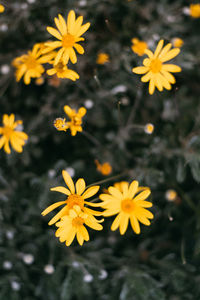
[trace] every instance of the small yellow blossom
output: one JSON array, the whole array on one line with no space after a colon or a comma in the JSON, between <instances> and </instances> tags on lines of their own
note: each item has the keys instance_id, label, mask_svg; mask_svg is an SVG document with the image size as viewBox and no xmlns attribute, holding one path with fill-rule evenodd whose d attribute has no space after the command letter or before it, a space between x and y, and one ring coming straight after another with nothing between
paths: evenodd
<instances>
[{"instance_id":1,"label":"small yellow blossom","mask_svg":"<svg viewBox=\"0 0 200 300\"><path fill-rule=\"evenodd\" d=\"M74 239L76 237L79 244L82 246L84 241L88 241L89 239L89 235L87 230L85 227L85 225L95 230L102 230L103 228L101 224L98 224L102 221L98 221L93 215L86 213L84 210L82 211L79 205L74 205L74 208L69 210L69 214L61 218L61 221L57 222L56 225L58 228L55 235L60 238L60 242L66 242L66 246L70 246Z\"/></svg>"},{"instance_id":2,"label":"small yellow blossom","mask_svg":"<svg viewBox=\"0 0 200 300\"><path fill-rule=\"evenodd\" d=\"M65 117L64 119L62 118L57 118L54 122L54 127L59 131L66 131L69 127L67 124Z\"/></svg>"},{"instance_id":3,"label":"small yellow blossom","mask_svg":"<svg viewBox=\"0 0 200 300\"><path fill-rule=\"evenodd\" d=\"M106 176L111 174L112 172L112 165L111 167L110 163L106 162L102 164L100 164L98 160L95 160L95 163L97 167L97 169L102 175Z\"/></svg>"},{"instance_id":4,"label":"small yellow blossom","mask_svg":"<svg viewBox=\"0 0 200 300\"><path fill-rule=\"evenodd\" d=\"M138 181L132 181L130 185L126 182L123 183L120 189L119 189L111 185L108 189L109 194L101 194L99 197L102 201L101 207L105 209L103 216L107 217L112 216L117 214L117 215L113 223L112 222L111 230L114 231L119 227L120 233L122 235L126 232L128 225L129 219L133 230L136 234L140 234L140 227L139 222L145 225L150 225L150 221L147 219L153 219L153 214L145 208L149 208L153 204L145 199L150 195L151 192L149 188L144 189L142 192L138 193ZM122 191L119 190L122 189Z\"/></svg>"},{"instance_id":5,"label":"small yellow blossom","mask_svg":"<svg viewBox=\"0 0 200 300\"><path fill-rule=\"evenodd\" d=\"M96 60L96 63L102 65L110 61L109 55L105 53L99 53Z\"/></svg>"},{"instance_id":6,"label":"small yellow blossom","mask_svg":"<svg viewBox=\"0 0 200 300\"><path fill-rule=\"evenodd\" d=\"M43 84L44 84L44 77L40 76L42 77L36 78L35 83L37 83L35 84L39 86Z\"/></svg>"},{"instance_id":7,"label":"small yellow blossom","mask_svg":"<svg viewBox=\"0 0 200 300\"><path fill-rule=\"evenodd\" d=\"M182 39L180 38L173 38L172 41L173 46L179 48L181 48L182 47L184 43Z\"/></svg>"},{"instance_id":8,"label":"small yellow blossom","mask_svg":"<svg viewBox=\"0 0 200 300\"><path fill-rule=\"evenodd\" d=\"M159 91L163 91L164 88L168 90L172 89L171 84L175 83L176 81L174 77L170 72L181 72L181 68L179 66L171 64L163 64L165 62L172 59L178 55L181 50L177 48L170 50L173 44L169 43L163 48L164 41L160 40L154 53L148 49L145 50L145 54L149 56L142 61L144 66L133 68L132 71L137 74L145 74L141 79L142 82L149 82L149 94L153 94L156 87Z\"/></svg>"},{"instance_id":9,"label":"small yellow blossom","mask_svg":"<svg viewBox=\"0 0 200 300\"><path fill-rule=\"evenodd\" d=\"M194 18L200 18L200 4L191 4L190 7L190 15Z\"/></svg>"},{"instance_id":10,"label":"small yellow blossom","mask_svg":"<svg viewBox=\"0 0 200 300\"><path fill-rule=\"evenodd\" d=\"M71 81L76 81L76 79L79 79L79 76L75 71L68 69L67 65L65 65L61 62L60 62L55 65L51 69L47 70L47 74L51 76L52 75L56 74L58 78L67 78L73 80Z\"/></svg>"},{"instance_id":11,"label":"small yellow blossom","mask_svg":"<svg viewBox=\"0 0 200 300\"><path fill-rule=\"evenodd\" d=\"M0 139L0 150L4 145L4 151L9 154L11 153L9 142L10 142L13 149L19 153L23 151L22 145L23 147L25 143L25 142L28 138L28 135L25 133L21 131L17 131L17 126L23 123L22 122L21 120L15 121L15 116L16 115L12 114L9 116L6 114L4 114L3 117L3 123L4 127L0 127L0 135L2 135L2 137Z\"/></svg>"},{"instance_id":12,"label":"small yellow blossom","mask_svg":"<svg viewBox=\"0 0 200 300\"><path fill-rule=\"evenodd\" d=\"M87 110L83 107L79 108L78 113L75 109L71 109L68 105L64 106L64 110L67 115L70 119L70 121L66 123L71 131L71 135L74 136L75 136L77 132L82 132L82 119L85 114L86 114Z\"/></svg>"},{"instance_id":13,"label":"small yellow blossom","mask_svg":"<svg viewBox=\"0 0 200 300\"><path fill-rule=\"evenodd\" d=\"M154 125L150 123L147 123L144 128L145 133L150 134L152 134L154 130Z\"/></svg>"},{"instance_id":14,"label":"small yellow blossom","mask_svg":"<svg viewBox=\"0 0 200 300\"><path fill-rule=\"evenodd\" d=\"M5 11L5 7L1 4L0 5L0 13L3 13Z\"/></svg>"},{"instance_id":15,"label":"small yellow blossom","mask_svg":"<svg viewBox=\"0 0 200 300\"><path fill-rule=\"evenodd\" d=\"M17 69L16 72L16 80L19 81L24 75L24 83L26 84L30 84L31 78L40 78L42 74L43 74L45 70L42 64L46 63L50 61L54 55L54 53L50 53L47 55L43 55L42 57L42 50L44 47L42 43L37 43L39 44L35 44L32 50L21 56L14 59L12 63L15 68Z\"/></svg>"},{"instance_id":16,"label":"small yellow blossom","mask_svg":"<svg viewBox=\"0 0 200 300\"><path fill-rule=\"evenodd\" d=\"M175 190L171 189L169 190L167 190L165 196L168 201L175 201L177 198L177 192Z\"/></svg>"},{"instance_id":17,"label":"small yellow blossom","mask_svg":"<svg viewBox=\"0 0 200 300\"><path fill-rule=\"evenodd\" d=\"M47 27L47 31L56 38L59 40L57 41L44 43L47 48L44 51L44 53L55 50L55 49L60 48L56 54L54 64L56 64L61 61L65 64L68 64L69 58L74 65L77 61L77 57L74 49L74 47L79 54L83 54L84 50L82 46L77 43L85 39L80 36L88 30L90 23L85 23L87 24L82 25L83 20L83 16L79 16L76 20L75 12L72 10L68 13L67 22L64 19L59 13L58 18L54 18L55 23L58 30L52 27Z\"/></svg>"},{"instance_id":18,"label":"small yellow blossom","mask_svg":"<svg viewBox=\"0 0 200 300\"><path fill-rule=\"evenodd\" d=\"M67 200L57 202L51 205L45 209L42 213L43 216L47 215L50 212L56 208L62 205L64 205L64 207L50 220L48 224L51 225L55 223L61 218L66 215L69 215L69 211L74 208L75 205L80 207L81 210L88 214L94 215L98 216L102 214L101 212L95 211L87 207L85 207L85 204L89 206L97 207L101 206L98 204L85 201L85 199L87 199L93 196L98 192L99 188L99 186L93 186L86 189L86 184L84 179L83 178L79 178L76 183L75 186L71 177L67 171L63 170L62 175L66 184L68 188L66 188L62 186L51 188L51 191L54 191L59 192L67 196Z\"/></svg>"},{"instance_id":19,"label":"small yellow blossom","mask_svg":"<svg viewBox=\"0 0 200 300\"><path fill-rule=\"evenodd\" d=\"M143 56L145 53L145 51L148 47L147 43L136 38L134 38L131 40L133 44L131 47L132 51L140 56Z\"/></svg>"}]
</instances>

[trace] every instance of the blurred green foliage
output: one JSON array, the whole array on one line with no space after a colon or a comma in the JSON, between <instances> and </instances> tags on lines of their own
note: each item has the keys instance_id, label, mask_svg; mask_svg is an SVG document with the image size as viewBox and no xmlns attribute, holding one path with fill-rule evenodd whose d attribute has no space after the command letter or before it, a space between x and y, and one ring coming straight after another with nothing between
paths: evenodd
<instances>
[{"instance_id":1,"label":"blurred green foliage","mask_svg":"<svg viewBox=\"0 0 200 300\"><path fill-rule=\"evenodd\" d=\"M24 1L1 1L5 6L5 11L0 17L1 52L0 57L0 115L13 113L24 122L24 131L28 133L29 140L22 154L14 153L7 155L0 150L0 299L19 300L46 299L77 300L88 299L117 300L196 300L200 299L200 208L199 195L200 169L200 86L199 30L200 19L193 19L184 13L184 7L189 7L190 1L173 0L151 1L101 0L72 0ZM55 228L47 226L50 217L41 217L40 212L49 205L63 198L60 194L49 192L50 187L62 184L61 169L72 168L75 172L74 178L84 177L88 184L104 179L96 170L95 158L101 162L109 161L113 168L113 175L128 172L118 180L139 180L140 184L149 186L152 190L153 211L155 218L150 227L142 226L142 233L137 237L130 228L124 236L110 230L111 220L105 220L103 232L90 232L91 241L80 247L76 242L68 249L54 237ZM70 9L74 9L78 15L84 15L84 22L91 21L91 27L85 35L86 39L84 43L85 54L78 57L78 63L72 67L80 74L80 79L75 82L63 80L59 87L50 86L47 76L43 85L38 86L33 82L26 87L22 82L16 83L11 63L14 58L32 48L33 44L51 39L45 27L53 24L53 18L59 13L66 16ZM176 36L185 40L181 53L174 61L184 70L176 76L177 82L171 91L157 92L151 97L148 93L148 85L140 82L140 76L132 73L131 68L141 65L142 59L131 51L131 40L134 36L148 42L153 51L161 38L168 42ZM84 133L72 138L69 132L58 132L52 125L55 118L64 116L63 106L67 104L73 107L88 106L88 99L91 107L84 118ZM96 64L96 57L101 51L110 54L110 63L100 66ZM164 196L168 189L175 189L178 195L178 202L168 202ZM144 131L143 125L150 122L156 126L153 135L147 135ZM114 182L110 181L104 185L106 187Z\"/></svg>"}]
</instances>

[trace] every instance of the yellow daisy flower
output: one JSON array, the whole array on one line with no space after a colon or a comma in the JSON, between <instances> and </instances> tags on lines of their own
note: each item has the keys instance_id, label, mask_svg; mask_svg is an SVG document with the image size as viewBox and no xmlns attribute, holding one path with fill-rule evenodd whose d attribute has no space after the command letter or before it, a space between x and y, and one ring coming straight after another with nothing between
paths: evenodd
<instances>
[{"instance_id":1,"label":"yellow daisy flower","mask_svg":"<svg viewBox=\"0 0 200 300\"><path fill-rule=\"evenodd\" d=\"M67 105L63 107L65 112L71 120L68 122L67 123L67 124L71 131L71 135L74 136L75 136L77 132L82 132L82 119L85 114L86 114L87 110L83 107L79 108L78 112L74 109L72 109Z\"/></svg>"},{"instance_id":2,"label":"yellow daisy flower","mask_svg":"<svg viewBox=\"0 0 200 300\"><path fill-rule=\"evenodd\" d=\"M173 46L179 48L181 48L183 46L184 42L181 38L173 38L172 41Z\"/></svg>"},{"instance_id":3,"label":"yellow daisy flower","mask_svg":"<svg viewBox=\"0 0 200 300\"><path fill-rule=\"evenodd\" d=\"M62 217L60 221L55 224L58 228L56 232L56 237L59 237L60 242L62 242L66 241L66 246L70 246L74 239L76 237L79 244L82 246L84 241L88 241L89 239L89 235L87 230L84 225L86 225L91 228L95 230L102 230L103 228L101 224L98 224L102 221L98 221L93 215L89 214L84 211L81 210L80 206L75 205L73 208L69 210L69 214L63 217Z\"/></svg>"},{"instance_id":4,"label":"yellow daisy flower","mask_svg":"<svg viewBox=\"0 0 200 300\"><path fill-rule=\"evenodd\" d=\"M5 11L5 7L1 4L0 5L0 13L3 13Z\"/></svg>"},{"instance_id":5,"label":"yellow daisy flower","mask_svg":"<svg viewBox=\"0 0 200 300\"><path fill-rule=\"evenodd\" d=\"M134 38L131 40L133 44L131 47L132 51L140 56L143 56L145 53L145 51L148 47L147 43L136 38Z\"/></svg>"},{"instance_id":6,"label":"yellow daisy flower","mask_svg":"<svg viewBox=\"0 0 200 300\"><path fill-rule=\"evenodd\" d=\"M190 7L190 15L194 18L200 18L200 4L191 4Z\"/></svg>"},{"instance_id":7,"label":"yellow daisy flower","mask_svg":"<svg viewBox=\"0 0 200 300\"><path fill-rule=\"evenodd\" d=\"M156 87L159 91L163 91L163 88L169 90L173 87L170 86L176 82L174 76L169 72L181 72L181 68L179 66L171 64L165 64L163 63L175 57L179 54L180 50L179 48L175 48L170 50L173 44L169 43L163 48L164 41L160 40L154 53L148 49L145 50L145 54L147 54L149 58L145 58L143 61L144 66L133 68L132 71L137 74L145 74L141 79L142 82L146 82L150 81L149 86L149 94L153 94Z\"/></svg>"},{"instance_id":8,"label":"yellow daisy flower","mask_svg":"<svg viewBox=\"0 0 200 300\"><path fill-rule=\"evenodd\" d=\"M85 39L80 36L88 30L90 23L85 23L87 24L82 25L83 20L83 16L79 16L76 20L75 11L71 10L68 15L67 20L67 24L63 17L59 13L58 18L54 18L55 23L58 30L52 27L47 27L47 31L52 35L60 41L48 42L44 44L48 47L44 51L44 53L60 48L56 55L54 64L58 64L61 59L65 65L66 63L67 65L69 58L74 65L78 61L74 49L74 47L79 54L83 54L84 50L82 46L77 43Z\"/></svg>"},{"instance_id":9,"label":"yellow daisy flower","mask_svg":"<svg viewBox=\"0 0 200 300\"><path fill-rule=\"evenodd\" d=\"M0 137L0 150L4 145L4 151L9 154L11 153L9 142L10 142L13 149L18 152L22 152L23 150L22 146L24 146L25 142L28 138L28 135L25 133L21 131L18 131L16 130L18 125L22 124L22 122L21 120L15 121L15 116L16 115L12 114L9 116L6 114L4 114L3 117L3 123L4 127L0 127L0 135L2 135L2 137Z\"/></svg>"},{"instance_id":10,"label":"yellow daisy flower","mask_svg":"<svg viewBox=\"0 0 200 300\"><path fill-rule=\"evenodd\" d=\"M106 176L111 174L112 172L112 165L111 167L110 163L106 162L102 164L100 164L98 160L95 160L95 163L97 167L97 169L101 174Z\"/></svg>"},{"instance_id":11,"label":"yellow daisy flower","mask_svg":"<svg viewBox=\"0 0 200 300\"><path fill-rule=\"evenodd\" d=\"M39 44L35 44L32 50L27 52L27 54L21 56L14 59L12 63L15 68L16 66L16 80L19 81L24 75L24 83L26 84L30 84L31 78L40 78L42 74L43 74L45 70L42 64L49 62L53 57L55 53L50 53L47 55L43 55L42 57L42 49L44 48L43 44L37 43Z\"/></svg>"},{"instance_id":12,"label":"yellow daisy flower","mask_svg":"<svg viewBox=\"0 0 200 300\"><path fill-rule=\"evenodd\" d=\"M126 232L128 225L129 219L133 230L136 234L140 234L140 226L138 221L145 225L150 225L150 221L147 219L153 219L153 214L149 211L144 208L152 207L152 203L144 200L150 195L151 192L149 188L145 188L142 192L138 193L138 181L133 181L129 186L128 182L123 182L121 187L122 191L114 186L110 186L108 189L109 194L102 194L98 197L103 201L101 207L105 209L103 216L109 217L117 214L117 215L113 223L112 222L111 230L114 231L119 227L120 233L122 235Z\"/></svg>"},{"instance_id":13,"label":"yellow daisy flower","mask_svg":"<svg viewBox=\"0 0 200 300\"><path fill-rule=\"evenodd\" d=\"M102 65L110 61L109 56L108 54L104 53L99 53L97 57L96 62L97 64L101 64Z\"/></svg>"},{"instance_id":14,"label":"yellow daisy flower","mask_svg":"<svg viewBox=\"0 0 200 300\"><path fill-rule=\"evenodd\" d=\"M89 209L91 208L84 207L85 204L89 206L97 207L100 206L96 203L91 203L84 200L87 199L93 196L98 192L99 188L99 186L93 186L86 189L86 184L84 179L82 178L78 179L75 186L71 177L68 173L67 171L63 170L62 175L66 184L69 188L66 188L62 186L51 188L51 191L56 191L61 193L67 195L67 199L66 200L57 202L51 205L44 210L41 214L44 216L56 208L62 205L66 205L50 220L51 221L47 224L51 225L58 221L58 220L64 216L69 214L69 210L72 209L76 205L78 205L85 213L95 215L100 215L103 213L96 211Z\"/></svg>"},{"instance_id":15,"label":"yellow daisy flower","mask_svg":"<svg viewBox=\"0 0 200 300\"><path fill-rule=\"evenodd\" d=\"M53 68L52 68L48 70L47 69L47 74L51 76L52 75L56 74L58 78L67 78L73 80L71 81L75 81L80 78L79 77L79 76L75 71L68 69L67 65L63 64L61 61L56 64L56 65L54 64Z\"/></svg>"}]
</instances>

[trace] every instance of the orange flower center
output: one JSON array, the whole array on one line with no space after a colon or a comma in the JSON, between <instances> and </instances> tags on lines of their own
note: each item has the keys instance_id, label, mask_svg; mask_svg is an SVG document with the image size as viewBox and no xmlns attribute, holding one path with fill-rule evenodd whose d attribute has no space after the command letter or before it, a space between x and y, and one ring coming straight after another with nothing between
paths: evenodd
<instances>
[{"instance_id":1,"label":"orange flower center","mask_svg":"<svg viewBox=\"0 0 200 300\"><path fill-rule=\"evenodd\" d=\"M74 194L72 194L68 196L67 203L69 209L72 209L74 205L76 205L80 206L81 209L85 208L84 207L84 200L80 195Z\"/></svg>"},{"instance_id":2,"label":"orange flower center","mask_svg":"<svg viewBox=\"0 0 200 300\"><path fill-rule=\"evenodd\" d=\"M27 69L32 69L36 68L38 64L36 60L33 56L29 55L27 58L27 59L25 63L27 67Z\"/></svg>"},{"instance_id":3,"label":"orange flower center","mask_svg":"<svg viewBox=\"0 0 200 300\"><path fill-rule=\"evenodd\" d=\"M64 71L64 66L62 62L59 62L55 67L56 71L59 72L64 72L65 70Z\"/></svg>"},{"instance_id":4,"label":"orange flower center","mask_svg":"<svg viewBox=\"0 0 200 300\"><path fill-rule=\"evenodd\" d=\"M10 137L13 132L13 129L10 127L4 127L2 131L2 133L5 137L6 136L7 139Z\"/></svg>"},{"instance_id":5,"label":"orange flower center","mask_svg":"<svg viewBox=\"0 0 200 300\"><path fill-rule=\"evenodd\" d=\"M76 217L72 220L72 224L73 226L78 227L82 226L84 223L84 219L78 216Z\"/></svg>"},{"instance_id":6,"label":"orange flower center","mask_svg":"<svg viewBox=\"0 0 200 300\"><path fill-rule=\"evenodd\" d=\"M153 73L157 73L160 72L161 68L162 68L162 64L160 60L157 58L152 60L150 65L150 69Z\"/></svg>"},{"instance_id":7,"label":"orange flower center","mask_svg":"<svg viewBox=\"0 0 200 300\"><path fill-rule=\"evenodd\" d=\"M122 211L124 211L126 213L130 213L134 210L135 206L132 200L130 199L126 199L121 202L121 207Z\"/></svg>"},{"instance_id":8,"label":"orange flower center","mask_svg":"<svg viewBox=\"0 0 200 300\"><path fill-rule=\"evenodd\" d=\"M73 47L75 43L75 39L73 35L69 34L67 34L63 36L62 43L64 48L68 48Z\"/></svg>"},{"instance_id":9,"label":"orange flower center","mask_svg":"<svg viewBox=\"0 0 200 300\"><path fill-rule=\"evenodd\" d=\"M82 119L76 115L75 115L73 116L72 117L71 122L72 122L74 126L80 126L82 123Z\"/></svg>"}]
</instances>

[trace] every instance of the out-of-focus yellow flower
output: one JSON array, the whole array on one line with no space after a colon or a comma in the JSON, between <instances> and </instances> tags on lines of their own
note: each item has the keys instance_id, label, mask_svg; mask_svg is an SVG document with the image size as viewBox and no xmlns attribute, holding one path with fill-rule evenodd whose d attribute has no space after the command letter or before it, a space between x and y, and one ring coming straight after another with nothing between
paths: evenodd
<instances>
[{"instance_id":1,"label":"out-of-focus yellow flower","mask_svg":"<svg viewBox=\"0 0 200 300\"><path fill-rule=\"evenodd\" d=\"M12 114L9 116L6 114L4 114L3 117L3 123L4 127L0 127L0 135L2 135L2 137L0 139L0 150L4 145L4 151L9 154L11 153L9 143L11 143L12 148L19 153L23 151L23 149L22 147L24 146L25 142L28 138L28 135L25 133L21 131L17 131L17 126L23 123L22 122L21 120L15 121L15 116L16 115Z\"/></svg>"},{"instance_id":2,"label":"out-of-focus yellow flower","mask_svg":"<svg viewBox=\"0 0 200 300\"><path fill-rule=\"evenodd\" d=\"M48 84L51 86L56 87L56 88L60 86L61 82L60 78L57 77L57 75L54 75L49 78L48 79Z\"/></svg>"},{"instance_id":3,"label":"out-of-focus yellow flower","mask_svg":"<svg viewBox=\"0 0 200 300\"><path fill-rule=\"evenodd\" d=\"M112 216L117 214L117 215L113 223L112 222L111 230L114 231L119 227L120 233L123 235L126 231L128 226L129 220L130 220L133 231L137 234L141 233L140 232L140 226L138 220L145 225L150 225L150 221L147 219L153 219L153 214L145 208L148 208L152 206L152 202L146 201L146 199L151 193L150 189L146 189L139 193L138 192L138 182L133 180L129 186L129 182L123 182L120 188L122 191L115 187L111 185L108 189L109 194L101 194L99 197L102 201L101 207L105 209L103 216L107 217Z\"/></svg>"},{"instance_id":4,"label":"out-of-focus yellow flower","mask_svg":"<svg viewBox=\"0 0 200 300\"><path fill-rule=\"evenodd\" d=\"M97 167L97 169L102 175L106 176L111 174L112 172L112 165L111 167L110 163L106 162L102 164L101 165L97 159L96 158L95 163Z\"/></svg>"},{"instance_id":5,"label":"out-of-focus yellow flower","mask_svg":"<svg viewBox=\"0 0 200 300\"><path fill-rule=\"evenodd\" d=\"M75 71L68 69L67 65L64 65L61 61L57 64L52 66L54 67L52 68L48 70L47 69L47 74L51 76L52 75L56 74L58 78L67 78L73 80L71 81L76 81L76 79L79 79L79 76Z\"/></svg>"},{"instance_id":6,"label":"out-of-focus yellow flower","mask_svg":"<svg viewBox=\"0 0 200 300\"><path fill-rule=\"evenodd\" d=\"M43 217L49 213L59 206L64 205L64 207L50 220L48 224L51 225L55 223L61 218L64 216L69 214L69 210L74 208L75 205L80 207L81 210L84 210L85 213L99 216L103 213L96 211L92 210L89 208L84 206L86 205L94 207L100 207L100 204L88 202L84 200L92 197L93 196L98 192L99 188L99 186L94 186L87 188L86 189L86 184L84 179L83 178L79 178L76 183L75 186L71 177L67 171L63 170L62 175L66 184L68 188L66 188L62 186L51 188L51 191L54 191L59 192L65 195L67 195L67 199L66 200L57 202L51 205L45 209L42 213Z\"/></svg>"},{"instance_id":7,"label":"out-of-focus yellow flower","mask_svg":"<svg viewBox=\"0 0 200 300\"><path fill-rule=\"evenodd\" d=\"M172 64L163 64L165 62L172 59L178 55L181 50L177 48L170 50L173 44L169 43L163 48L164 41L160 40L154 53L148 49L145 50L145 54L149 56L142 61L144 66L133 68L132 71L137 74L145 74L141 79L142 82L149 82L149 94L153 94L156 87L159 91L163 91L164 88L168 90L172 89L171 84L175 83L176 81L174 77L170 72L181 72L181 68L179 66Z\"/></svg>"},{"instance_id":8,"label":"out-of-focus yellow flower","mask_svg":"<svg viewBox=\"0 0 200 300\"><path fill-rule=\"evenodd\" d=\"M134 38L131 40L133 44L131 47L132 51L140 56L143 56L145 53L145 51L148 47L147 43L136 38Z\"/></svg>"},{"instance_id":9,"label":"out-of-focus yellow flower","mask_svg":"<svg viewBox=\"0 0 200 300\"><path fill-rule=\"evenodd\" d=\"M71 131L71 135L74 136L75 136L77 132L82 132L82 119L85 114L86 114L87 110L83 107L79 108L78 113L75 109L71 109L68 105L64 106L64 110L67 115L70 119L70 121L66 123Z\"/></svg>"},{"instance_id":10,"label":"out-of-focus yellow flower","mask_svg":"<svg viewBox=\"0 0 200 300\"><path fill-rule=\"evenodd\" d=\"M3 13L5 11L5 7L1 4L0 5L0 13Z\"/></svg>"},{"instance_id":11,"label":"out-of-focus yellow flower","mask_svg":"<svg viewBox=\"0 0 200 300\"><path fill-rule=\"evenodd\" d=\"M31 80L31 78L39 78L43 74L45 70L42 64L49 62L53 58L54 54L55 53L50 53L47 55L43 55L42 57L42 50L45 46L41 43L37 43L39 44L35 44L32 50L21 56L14 59L12 63L15 68L17 69L16 72L16 80L19 81L24 75L24 83L26 84L30 84Z\"/></svg>"},{"instance_id":12,"label":"out-of-focus yellow flower","mask_svg":"<svg viewBox=\"0 0 200 300\"><path fill-rule=\"evenodd\" d=\"M64 119L62 118L56 118L58 119L54 120L54 127L59 131L66 131L69 127L67 123L65 117Z\"/></svg>"},{"instance_id":13,"label":"out-of-focus yellow flower","mask_svg":"<svg viewBox=\"0 0 200 300\"><path fill-rule=\"evenodd\" d=\"M172 41L173 46L179 48L181 48L183 46L184 42L181 38L173 38Z\"/></svg>"},{"instance_id":14,"label":"out-of-focus yellow flower","mask_svg":"<svg viewBox=\"0 0 200 300\"><path fill-rule=\"evenodd\" d=\"M147 123L144 127L144 129L145 133L150 134L152 134L154 130L154 125L150 123Z\"/></svg>"},{"instance_id":15,"label":"out-of-focus yellow flower","mask_svg":"<svg viewBox=\"0 0 200 300\"><path fill-rule=\"evenodd\" d=\"M99 53L97 57L96 63L99 64L103 65L104 64L110 61L109 55L105 53Z\"/></svg>"},{"instance_id":16,"label":"out-of-focus yellow flower","mask_svg":"<svg viewBox=\"0 0 200 300\"><path fill-rule=\"evenodd\" d=\"M169 190L167 190L165 194L166 199L169 201L175 201L177 198L177 192L175 190L171 189Z\"/></svg>"},{"instance_id":17,"label":"out-of-focus yellow flower","mask_svg":"<svg viewBox=\"0 0 200 300\"><path fill-rule=\"evenodd\" d=\"M79 16L76 20L75 11L71 10L68 15L67 20L67 24L63 17L59 13L58 18L54 18L55 23L58 30L52 27L47 27L47 31L56 38L59 40L57 41L44 43L48 48L44 49L44 53L60 48L55 57L54 65L56 65L60 61L67 65L69 58L74 65L77 61L77 57L74 48L80 54L84 54L84 49L78 42L85 40L80 36L88 30L90 23L85 23L87 24L82 25L83 20L83 16Z\"/></svg>"},{"instance_id":18,"label":"out-of-focus yellow flower","mask_svg":"<svg viewBox=\"0 0 200 300\"><path fill-rule=\"evenodd\" d=\"M39 86L43 84L44 84L44 77L40 76L42 77L36 78L35 83L37 83L35 84Z\"/></svg>"},{"instance_id":19,"label":"out-of-focus yellow flower","mask_svg":"<svg viewBox=\"0 0 200 300\"><path fill-rule=\"evenodd\" d=\"M200 4L191 4L190 7L190 15L194 18L200 18Z\"/></svg>"}]
</instances>

